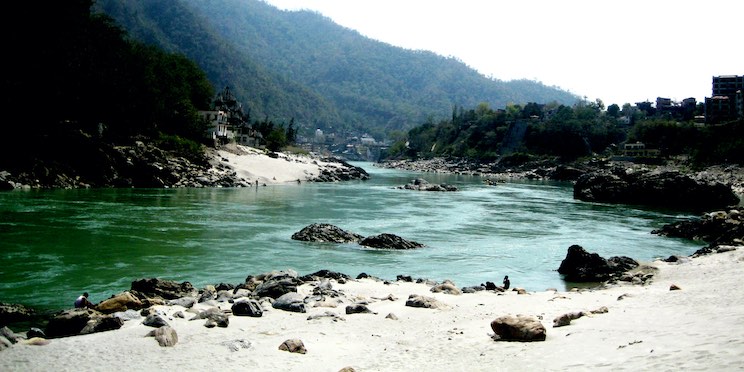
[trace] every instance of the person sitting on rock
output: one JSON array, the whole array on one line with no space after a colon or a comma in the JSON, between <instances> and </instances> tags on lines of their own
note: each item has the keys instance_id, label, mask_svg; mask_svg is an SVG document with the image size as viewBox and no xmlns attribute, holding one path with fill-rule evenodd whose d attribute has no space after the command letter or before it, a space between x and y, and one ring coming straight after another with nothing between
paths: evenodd
<instances>
[{"instance_id":1,"label":"person sitting on rock","mask_svg":"<svg viewBox=\"0 0 744 372\"><path fill-rule=\"evenodd\" d=\"M504 277L503 282L503 287L506 291L507 290L510 288L510 281L508 275Z\"/></svg>"},{"instance_id":2,"label":"person sitting on rock","mask_svg":"<svg viewBox=\"0 0 744 372\"><path fill-rule=\"evenodd\" d=\"M95 305L88 300L89 294L85 292L75 300L74 305L75 308L90 308L94 306Z\"/></svg>"}]
</instances>

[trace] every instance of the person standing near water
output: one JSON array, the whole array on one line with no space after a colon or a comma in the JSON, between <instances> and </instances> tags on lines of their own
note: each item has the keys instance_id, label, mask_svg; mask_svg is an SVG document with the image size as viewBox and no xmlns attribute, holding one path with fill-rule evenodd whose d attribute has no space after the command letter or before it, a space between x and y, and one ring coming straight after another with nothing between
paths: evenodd
<instances>
[{"instance_id":1,"label":"person standing near water","mask_svg":"<svg viewBox=\"0 0 744 372\"><path fill-rule=\"evenodd\" d=\"M510 288L510 281L508 275L504 277L503 282L503 287L506 291L507 290Z\"/></svg>"}]
</instances>

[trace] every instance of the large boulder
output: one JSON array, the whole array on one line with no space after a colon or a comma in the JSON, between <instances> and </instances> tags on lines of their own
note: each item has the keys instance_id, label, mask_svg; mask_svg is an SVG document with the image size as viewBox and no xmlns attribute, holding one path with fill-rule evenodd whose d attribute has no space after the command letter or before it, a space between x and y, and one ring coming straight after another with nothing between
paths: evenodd
<instances>
[{"instance_id":1,"label":"large boulder","mask_svg":"<svg viewBox=\"0 0 744 372\"><path fill-rule=\"evenodd\" d=\"M510 316L508 315L497 318L490 323L491 327L494 332L493 340L502 341L518 341L522 342L545 341L546 337L546 329L542 324L538 318L531 316L522 316L524 315Z\"/></svg>"},{"instance_id":2,"label":"large boulder","mask_svg":"<svg viewBox=\"0 0 744 372\"><path fill-rule=\"evenodd\" d=\"M407 240L392 234L383 233L378 235L367 237L363 239L358 243L361 245L375 248L390 249L413 249L423 247L425 246L423 244L413 241Z\"/></svg>"},{"instance_id":3,"label":"large boulder","mask_svg":"<svg viewBox=\"0 0 744 372\"><path fill-rule=\"evenodd\" d=\"M310 181L317 182L333 182L355 180L367 180L371 177L363 168L352 165L342 159L330 157L321 159L326 164L320 163L320 172L318 176L311 179Z\"/></svg>"},{"instance_id":4,"label":"large boulder","mask_svg":"<svg viewBox=\"0 0 744 372\"><path fill-rule=\"evenodd\" d=\"M608 260L595 253L589 253L582 247L578 245L573 245L568 248L567 256L561 263L557 271L564 276L564 279L573 282L597 282L606 281L638 266L638 262L628 257L613 257Z\"/></svg>"},{"instance_id":5,"label":"large boulder","mask_svg":"<svg viewBox=\"0 0 744 372\"><path fill-rule=\"evenodd\" d=\"M444 184L432 184L424 179L418 178L413 180L409 184L399 187L401 189L420 191L458 191L458 188L456 186Z\"/></svg>"},{"instance_id":6,"label":"large boulder","mask_svg":"<svg viewBox=\"0 0 744 372\"><path fill-rule=\"evenodd\" d=\"M47 324L44 334L49 338L65 337L118 329L124 324L120 318L102 314L97 311L90 309L69 309L61 312L52 317Z\"/></svg>"},{"instance_id":7,"label":"large boulder","mask_svg":"<svg viewBox=\"0 0 744 372\"><path fill-rule=\"evenodd\" d=\"M99 303L99 304L95 306L95 309L103 313L108 314L125 311L131 309L135 309L135 310L143 308L143 303L137 298L129 292L125 291Z\"/></svg>"},{"instance_id":8,"label":"large boulder","mask_svg":"<svg viewBox=\"0 0 744 372\"><path fill-rule=\"evenodd\" d=\"M261 317L263 314L263 310L260 304L256 300L248 299L250 300L239 301L234 303L231 308L232 314L237 316Z\"/></svg>"},{"instance_id":9,"label":"large boulder","mask_svg":"<svg viewBox=\"0 0 744 372\"><path fill-rule=\"evenodd\" d=\"M172 327L168 326L164 326L151 331L147 335L147 337L155 337L158 343L162 347L171 347L175 345L178 341L178 337L176 331Z\"/></svg>"},{"instance_id":10,"label":"large boulder","mask_svg":"<svg viewBox=\"0 0 744 372\"><path fill-rule=\"evenodd\" d=\"M363 236L354 233L348 232L334 225L322 223L316 223L307 226L298 232L294 233L291 237L291 239L296 240L314 242L350 243L358 242L364 238Z\"/></svg>"},{"instance_id":11,"label":"large boulder","mask_svg":"<svg viewBox=\"0 0 744 372\"><path fill-rule=\"evenodd\" d=\"M614 174L594 173L588 173L578 177L574 185L573 192L574 199L585 201L590 201L614 203L623 203L627 198L626 194L629 187L628 182L619 176Z\"/></svg>"},{"instance_id":12,"label":"large boulder","mask_svg":"<svg viewBox=\"0 0 744 372\"><path fill-rule=\"evenodd\" d=\"M582 170L574 167L561 164L561 165L556 166L553 170L549 172L548 177L553 180L562 181L575 181L586 172Z\"/></svg>"},{"instance_id":13,"label":"large boulder","mask_svg":"<svg viewBox=\"0 0 744 372\"><path fill-rule=\"evenodd\" d=\"M661 172L635 172L631 173L617 172L612 174L606 173L588 173L579 177L574 186L574 198L579 200L597 202L648 205L689 210L708 210L732 206L739 203L739 199L730 187L718 182L707 182L696 180L691 177L675 171L663 171Z\"/></svg>"},{"instance_id":14,"label":"large boulder","mask_svg":"<svg viewBox=\"0 0 744 372\"><path fill-rule=\"evenodd\" d=\"M131 285L131 290L143 295L146 297L158 297L167 300L172 300L184 297L196 296L197 292L190 282L185 282L179 283L175 281L158 279L159 278L149 278L133 281Z\"/></svg>"},{"instance_id":15,"label":"large boulder","mask_svg":"<svg viewBox=\"0 0 744 372\"><path fill-rule=\"evenodd\" d=\"M287 293L297 292L297 287L303 283L296 272L292 271L274 271L276 272L266 273L256 277L249 277L246 281L249 287L254 287L252 295L256 297L269 297L275 299Z\"/></svg>"},{"instance_id":16,"label":"large boulder","mask_svg":"<svg viewBox=\"0 0 744 372\"><path fill-rule=\"evenodd\" d=\"M306 307L304 301L304 296L298 293L294 292L295 293L287 293L283 295L278 298L273 302L272 307L278 309L293 312L306 313Z\"/></svg>"},{"instance_id":17,"label":"large boulder","mask_svg":"<svg viewBox=\"0 0 744 372\"><path fill-rule=\"evenodd\" d=\"M12 304L4 303L0 302L0 326L6 325L11 323L30 320L35 315L35 311L32 309L20 304Z\"/></svg>"}]
</instances>

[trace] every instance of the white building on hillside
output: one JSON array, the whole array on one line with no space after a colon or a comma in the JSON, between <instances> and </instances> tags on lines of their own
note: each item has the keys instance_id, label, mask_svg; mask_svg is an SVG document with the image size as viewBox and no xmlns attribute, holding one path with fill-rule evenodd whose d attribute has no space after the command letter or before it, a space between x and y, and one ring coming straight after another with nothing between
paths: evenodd
<instances>
[{"instance_id":1,"label":"white building on hillside","mask_svg":"<svg viewBox=\"0 0 744 372\"><path fill-rule=\"evenodd\" d=\"M226 112L219 110L215 110L213 111L198 111L199 115L208 123L208 130L207 128L208 137L214 140L222 139L229 140L234 138L234 133L231 128L229 121L229 117Z\"/></svg>"}]
</instances>

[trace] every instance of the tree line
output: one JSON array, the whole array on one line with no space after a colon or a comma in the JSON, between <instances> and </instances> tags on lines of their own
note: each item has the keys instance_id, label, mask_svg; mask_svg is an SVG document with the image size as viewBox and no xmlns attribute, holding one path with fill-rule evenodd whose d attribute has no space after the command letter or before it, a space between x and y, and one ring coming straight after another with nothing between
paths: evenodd
<instances>
[{"instance_id":1,"label":"tree line","mask_svg":"<svg viewBox=\"0 0 744 372\"><path fill-rule=\"evenodd\" d=\"M501 109L494 109L483 103L472 109L454 107L451 118L436 123L431 119L405 133L401 132L394 133L392 137L395 141L388 151L386 158L399 158L460 157L480 161L494 161L505 155L518 153L527 156L552 156L569 162L585 156L620 154L624 143L643 142L648 148L659 149L661 157L685 156L700 164L719 163L744 163L744 124L741 120L721 125L703 125L693 122L694 113L684 112L675 115L643 107L637 107L626 104L621 109L616 103L606 108L601 100L591 102L583 99L570 106L554 103L542 104L508 105Z\"/></svg>"}]
</instances>

